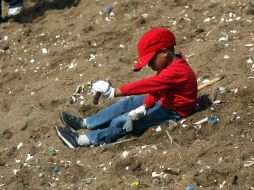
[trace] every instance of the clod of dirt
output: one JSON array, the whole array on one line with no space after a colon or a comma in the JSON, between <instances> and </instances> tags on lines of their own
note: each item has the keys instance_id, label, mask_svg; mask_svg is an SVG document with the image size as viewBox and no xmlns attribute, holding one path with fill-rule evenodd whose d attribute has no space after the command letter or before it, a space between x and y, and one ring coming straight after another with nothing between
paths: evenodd
<instances>
[{"instance_id":1,"label":"clod of dirt","mask_svg":"<svg viewBox=\"0 0 254 190\"><path fill-rule=\"evenodd\" d=\"M15 146L11 147L11 148L6 154L7 157L10 157L14 155L17 149L17 148L18 147Z\"/></svg>"},{"instance_id":2,"label":"clod of dirt","mask_svg":"<svg viewBox=\"0 0 254 190\"><path fill-rule=\"evenodd\" d=\"M9 129L5 129L1 134L0 137L6 139L10 139L13 135L13 134Z\"/></svg>"},{"instance_id":3,"label":"clod of dirt","mask_svg":"<svg viewBox=\"0 0 254 190\"><path fill-rule=\"evenodd\" d=\"M246 12L247 15L254 15L254 5L252 5L249 7L248 8Z\"/></svg>"}]
</instances>

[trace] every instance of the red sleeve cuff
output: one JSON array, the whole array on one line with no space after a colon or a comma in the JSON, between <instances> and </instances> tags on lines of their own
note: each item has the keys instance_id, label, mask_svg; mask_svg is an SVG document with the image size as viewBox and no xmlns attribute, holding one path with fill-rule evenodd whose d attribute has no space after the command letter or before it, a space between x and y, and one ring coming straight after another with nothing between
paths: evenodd
<instances>
[{"instance_id":1,"label":"red sleeve cuff","mask_svg":"<svg viewBox=\"0 0 254 190\"><path fill-rule=\"evenodd\" d=\"M148 107L146 108L151 108L155 103L156 102L156 98L150 94L148 94L144 100L144 102L143 103Z\"/></svg>"}]
</instances>

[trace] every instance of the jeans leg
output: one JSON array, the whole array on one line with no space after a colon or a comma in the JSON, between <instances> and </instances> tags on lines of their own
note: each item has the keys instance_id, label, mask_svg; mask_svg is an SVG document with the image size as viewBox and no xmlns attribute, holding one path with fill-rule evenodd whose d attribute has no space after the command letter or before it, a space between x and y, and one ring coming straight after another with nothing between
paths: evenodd
<instances>
[{"instance_id":1,"label":"jeans leg","mask_svg":"<svg viewBox=\"0 0 254 190\"><path fill-rule=\"evenodd\" d=\"M130 96L132 97L124 98L109 106L105 108L99 112L87 118L86 119L87 128L90 129L96 129L108 127L111 121L116 118L142 105L144 100L145 96Z\"/></svg>"},{"instance_id":2,"label":"jeans leg","mask_svg":"<svg viewBox=\"0 0 254 190\"><path fill-rule=\"evenodd\" d=\"M96 145L96 146L113 142L125 135L127 133L125 129L123 129L123 126L126 121L127 121L127 117L128 113L126 113L116 118L111 121L110 126L102 129L94 130L89 131L86 135L88 138L91 144Z\"/></svg>"},{"instance_id":3,"label":"jeans leg","mask_svg":"<svg viewBox=\"0 0 254 190\"><path fill-rule=\"evenodd\" d=\"M155 106L147 111L147 112L146 116L136 121L134 121L133 125L133 129L131 133L134 134L139 135L143 133L150 127L164 123L169 120L173 120L176 121L181 119L182 118L177 112L173 110L169 110L164 108L157 102Z\"/></svg>"},{"instance_id":4,"label":"jeans leg","mask_svg":"<svg viewBox=\"0 0 254 190\"><path fill-rule=\"evenodd\" d=\"M23 6L23 0L10 0L9 5L10 8L13 8L19 6Z\"/></svg>"},{"instance_id":5,"label":"jeans leg","mask_svg":"<svg viewBox=\"0 0 254 190\"><path fill-rule=\"evenodd\" d=\"M147 115L144 117L136 121L134 121L133 125L133 129L132 133L135 134L141 134L146 131L149 127L164 123L165 122L169 120L176 120L174 121L181 119L181 117L179 114L172 110L168 110L164 108L158 103L156 103L156 105L152 108L147 111ZM125 129L123 129L123 124L127 121L127 117L128 113L126 113L112 120L109 127L103 129L95 130L91 131L86 134L91 144L98 145L114 142L115 141L119 138L123 136L127 133Z\"/></svg>"}]
</instances>

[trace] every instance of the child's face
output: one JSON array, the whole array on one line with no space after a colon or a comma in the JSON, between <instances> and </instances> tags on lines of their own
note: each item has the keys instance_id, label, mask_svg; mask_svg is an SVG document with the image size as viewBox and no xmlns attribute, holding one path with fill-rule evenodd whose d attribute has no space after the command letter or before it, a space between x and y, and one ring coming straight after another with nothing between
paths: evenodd
<instances>
[{"instance_id":1,"label":"child's face","mask_svg":"<svg viewBox=\"0 0 254 190\"><path fill-rule=\"evenodd\" d=\"M171 61L172 61L173 57L173 56L169 51L165 49L165 50L158 51L154 56L149 62L148 65L152 70L160 72L162 70L167 66L168 66Z\"/></svg>"}]
</instances>

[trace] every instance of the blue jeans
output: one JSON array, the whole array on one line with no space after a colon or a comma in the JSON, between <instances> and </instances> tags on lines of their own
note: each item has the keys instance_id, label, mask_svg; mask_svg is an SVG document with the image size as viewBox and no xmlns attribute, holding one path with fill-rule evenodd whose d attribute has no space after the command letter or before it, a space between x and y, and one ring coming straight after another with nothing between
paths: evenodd
<instances>
[{"instance_id":1,"label":"blue jeans","mask_svg":"<svg viewBox=\"0 0 254 190\"><path fill-rule=\"evenodd\" d=\"M128 112L142 105L144 100L145 96L133 96L126 98L124 98L104 109L97 113L87 118L86 119L87 128L91 130L86 134L92 144L99 145L113 142L127 134L127 133L123 126L127 119ZM133 122L133 129L131 133L137 135L144 133L148 128L152 126L161 124L169 120L174 120L176 121L182 118L178 113L173 110L169 110L164 108L157 102L153 107L147 110L146 116L138 120Z\"/></svg>"}]
</instances>

